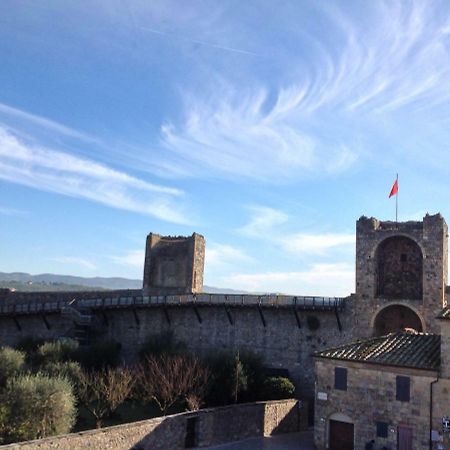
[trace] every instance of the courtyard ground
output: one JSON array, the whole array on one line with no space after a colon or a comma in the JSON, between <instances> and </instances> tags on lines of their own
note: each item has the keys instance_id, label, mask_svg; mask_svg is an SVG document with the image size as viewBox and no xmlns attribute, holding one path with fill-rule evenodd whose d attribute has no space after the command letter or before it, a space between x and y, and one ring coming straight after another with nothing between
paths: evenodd
<instances>
[{"instance_id":1,"label":"courtyard ground","mask_svg":"<svg viewBox=\"0 0 450 450\"><path fill-rule=\"evenodd\" d=\"M313 431L305 431L307 432L292 433L267 437L246 439L238 442L224 444L216 446L207 447L208 450L315 450L315 447L313 443Z\"/></svg>"}]
</instances>

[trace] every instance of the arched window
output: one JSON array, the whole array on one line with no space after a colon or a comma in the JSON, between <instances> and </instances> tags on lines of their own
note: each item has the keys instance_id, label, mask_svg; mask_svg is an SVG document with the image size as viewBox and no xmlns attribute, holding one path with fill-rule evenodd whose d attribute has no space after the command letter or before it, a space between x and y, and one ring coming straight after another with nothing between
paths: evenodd
<instances>
[{"instance_id":1,"label":"arched window","mask_svg":"<svg viewBox=\"0 0 450 450\"><path fill-rule=\"evenodd\" d=\"M423 258L421 250L417 243L411 239L403 236L395 236L382 241L379 245L377 251L377 296L380 297L396 299L422 299L422 288Z\"/></svg>"},{"instance_id":2,"label":"arched window","mask_svg":"<svg viewBox=\"0 0 450 450\"><path fill-rule=\"evenodd\" d=\"M380 336L388 334L392 332L402 331L406 329L412 329L418 332L422 332L423 330L422 323L418 315L409 307L402 305L390 305L380 311L375 318L374 327L374 333L376 336Z\"/></svg>"}]
</instances>

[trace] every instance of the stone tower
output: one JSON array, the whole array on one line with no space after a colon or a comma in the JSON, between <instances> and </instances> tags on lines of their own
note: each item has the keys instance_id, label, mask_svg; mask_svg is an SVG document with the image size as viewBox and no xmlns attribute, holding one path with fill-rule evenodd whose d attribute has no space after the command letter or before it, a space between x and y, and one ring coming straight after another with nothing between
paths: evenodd
<instances>
[{"instance_id":1,"label":"stone tower","mask_svg":"<svg viewBox=\"0 0 450 450\"><path fill-rule=\"evenodd\" d=\"M205 242L204 237L194 232L191 237L179 237L163 236L151 233L147 236L146 245L146 251L144 269L143 290L145 294L152 295L164 295L197 293L202 291L203 285L203 279L205 248Z\"/></svg>"},{"instance_id":2,"label":"stone tower","mask_svg":"<svg viewBox=\"0 0 450 450\"><path fill-rule=\"evenodd\" d=\"M388 221L380 221L374 218L361 217L356 223L356 298L353 306L354 318L354 333L356 337L364 337L372 335L380 335L405 328L412 328L418 331L439 333L439 324L435 319L446 302L446 296L448 257L448 230L446 222L440 214L432 215L427 214L422 221L412 221L400 223Z\"/></svg>"}]
</instances>

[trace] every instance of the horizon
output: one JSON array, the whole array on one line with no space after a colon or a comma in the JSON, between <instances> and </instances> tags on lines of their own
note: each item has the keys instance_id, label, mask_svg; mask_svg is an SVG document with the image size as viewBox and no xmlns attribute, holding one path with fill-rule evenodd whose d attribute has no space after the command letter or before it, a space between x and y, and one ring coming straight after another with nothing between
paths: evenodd
<instances>
[{"instance_id":1,"label":"horizon","mask_svg":"<svg viewBox=\"0 0 450 450\"><path fill-rule=\"evenodd\" d=\"M355 291L355 221L362 215L395 220L395 199L387 197L399 172L399 221L420 220L428 212L450 217L448 174L450 98L450 4L442 1L362 4L356 1L286 1L276 7L270 2L223 3L163 1L158 3L98 0L86 5L72 0L62 3L5 0L1 3L0 54L4 69L0 74L0 272L69 273L73 276L142 279L146 235L151 231L164 235L190 235L194 230L206 237L205 285L238 290L309 295L342 296Z\"/></svg>"}]
</instances>

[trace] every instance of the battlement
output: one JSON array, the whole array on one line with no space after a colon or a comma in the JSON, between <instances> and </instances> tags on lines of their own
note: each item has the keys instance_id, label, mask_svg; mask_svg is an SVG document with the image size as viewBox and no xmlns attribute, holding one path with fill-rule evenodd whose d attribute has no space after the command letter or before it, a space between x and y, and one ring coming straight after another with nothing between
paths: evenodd
<instances>
[{"instance_id":1,"label":"battlement","mask_svg":"<svg viewBox=\"0 0 450 450\"><path fill-rule=\"evenodd\" d=\"M427 212L422 221L407 221L403 222L389 221L382 221L376 218L372 217L361 216L357 221L356 228L357 226L357 233L380 231L394 231L401 232L422 231L426 227L436 225L445 224L445 220L440 213L429 215Z\"/></svg>"}]
</instances>

